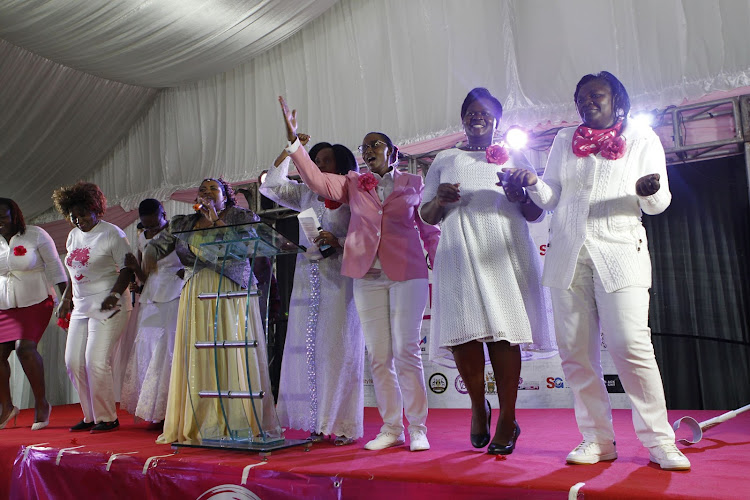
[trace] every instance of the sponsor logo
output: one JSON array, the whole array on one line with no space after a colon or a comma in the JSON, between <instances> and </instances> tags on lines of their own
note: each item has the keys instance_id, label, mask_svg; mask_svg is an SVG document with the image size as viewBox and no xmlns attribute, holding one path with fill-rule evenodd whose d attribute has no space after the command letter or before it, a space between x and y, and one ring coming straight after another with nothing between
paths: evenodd
<instances>
[{"instance_id":1,"label":"sponsor logo","mask_svg":"<svg viewBox=\"0 0 750 500\"><path fill-rule=\"evenodd\" d=\"M563 378L559 377L547 377L546 382L546 387L549 389L558 389L569 388L565 384Z\"/></svg>"},{"instance_id":2,"label":"sponsor logo","mask_svg":"<svg viewBox=\"0 0 750 500\"><path fill-rule=\"evenodd\" d=\"M619 376L616 374L610 374L612 375L605 374L604 379L606 387L608 393L625 393L625 391L620 380Z\"/></svg>"},{"instance_id":3,"label":"sponsor logo","mask_svg":"<svg viewBox=\"0 0 750 500\"><path fill-rule=\"evenodd\" d=\"M441 373L434 373L429 379L429 386L431 391L436 394L440 394L444 393L447 389L448 385L448 380L446 376Z\"/></svg>"},{"instance_id":4,"label":"sponsor logo","mask_svg":"<svg viewBox=\"0 0 750 500\"><path fill-rule=\"evenodd\" d=\"M371 378L365 378L363 381L363 385L366 386L373 386L373 379Z\"/></svg>"},{"instance_id":5,"label":"sponsor logo","mask_svg":"<svg viewBox=\"0 0 750 500\"><path fill-rule=\"evenodd\" d=\"M233 484L224 484L209 489L199 496L197 500L220 500L224 499L243 500L262 500L261 498L245 487Z\"/></svg>"},{"instance_id":6,"label":"sponsor logo","mask_svg":"<svg viewBox=\"0 0 750 500\"><path fill-rule=\"evenodd\" d=\"M538 390L540 389L540 385L538 381L524 381L524 379L520 377L519 378L518 390Z\"/></svg>"},{"instance_id":7,"label":"sponsor logo","mask_svg":"<svg viewBox=\"0 0 750 500\"><path fill-rule=\"evenodd\" d=\"M459 374L454 381L454 386L457 391L458 392L462 394L468 394L468 390L466 388L463 380Z\"/></svg>"}]
</instances>

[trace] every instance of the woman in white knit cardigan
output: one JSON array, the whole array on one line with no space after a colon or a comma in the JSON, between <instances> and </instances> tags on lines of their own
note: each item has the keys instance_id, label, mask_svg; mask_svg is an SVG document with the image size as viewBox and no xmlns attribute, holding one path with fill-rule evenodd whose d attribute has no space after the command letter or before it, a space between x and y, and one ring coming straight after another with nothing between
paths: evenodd
<instances>
[{"instance_id":1,"label":"woman in white knit cardigan","mask_svg":"<svg viewBox=\"0 0 750 500\"><path fill-rule=\"evenodd\" d=\"M551 289L557 339L564 374L574 393L576 419L584 440L566 457L569 464L590 464L617 458L609 397L603 380L600 359L600 329L632 405L635 430L643 445L649 449L650 460L669 470L690 469L690 462L676 447L674 433L668 421L663 387L651 340L648 319L651 266L645 230L641 222L642 212L653 216L663 212L671 202L663 148L658 137L651 129L636 127L627 120L630 104L628 94L621 82L608 72L586 75L579 81L574 96L583 125L561 130L553 142L543 180L528 170L507 169L504 180L519 187L524 187L535 204L553 212L542 283Z\"/></svg>"}]
</instances>

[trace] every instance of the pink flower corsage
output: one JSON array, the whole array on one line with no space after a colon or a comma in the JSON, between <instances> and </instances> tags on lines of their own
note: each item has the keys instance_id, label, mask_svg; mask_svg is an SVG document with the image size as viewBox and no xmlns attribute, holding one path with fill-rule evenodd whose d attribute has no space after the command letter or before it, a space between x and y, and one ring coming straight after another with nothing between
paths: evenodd
<instances>
[{"instance_id":1,"label":"pink flower corsage","mask_svg":"<svg viewBox=\"0 0 750 500\"><path fill-rule=\"evenodd\" d=\"M623 157L626 149L626 140L621 136L616 136L607 140L601 145L600 153L602 157L611 160L616 160Z\"/></svg>"},{"instance_id":2,"label":"pink flower corsage","mask_svg":"<svg viewBox=\"0 0 750 500\"><path fill-rule=\"evenodd\" d=\"M499 144L493 144L486 148L486 162L493 164L502 165L506 163L509 158L509 154L507 150L503 145Z\"/></svg>"},{"instance_id":3,"label":"pink flower corsage","mask_svg":"<svg viewBox=\"0 0 750 500\"><path fill-rule=\"evenodd\" d=\"M378 185L378 181L372 173L369 172L359 176L358 183L358 188L363 191L369 191L373 189Z\"/></svg>"},{"instance_id":4,"label":"pink flower corsage","mask_svg":"<svg viewBox=\"0 0 750 500\"><path fill-rule=\"evenodd\" d=\"M22 256L26 254L27 253L27 249L23 246L18 246L14 247L13 252L14 256Z\"/></svg>"}]
</instances>

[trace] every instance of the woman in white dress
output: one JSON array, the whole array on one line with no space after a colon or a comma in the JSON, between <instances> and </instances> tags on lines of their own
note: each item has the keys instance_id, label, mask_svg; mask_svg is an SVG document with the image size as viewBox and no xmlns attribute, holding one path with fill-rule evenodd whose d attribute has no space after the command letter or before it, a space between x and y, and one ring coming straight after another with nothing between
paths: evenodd
<instances>
[{"instance_id":1,"label":"woman in white dress","mask_svg":"<svg viewBox=\"0 0 750 500\"><path fill-rule=\"evenodd\" d=\"M126 264L143 284L139 301L140 305L137 322L137 334L127 367L121 395L121 408L133 413L137 418L149 422L158 423L165 419L175 334L177 324L180 293L184 284L184 268L175 250L159 261L155 272L146 275L141 268L142 255L148 242L168 226L168 221L162 204L156 199L146 199L139 204L139 216L144 229L138 236L138 259L131 255L126 258Z\"/></svg>"},{"instance_id":2,"label":"woman in white dress","mask_svg":"<svg viewBox=\"0 0 750 500\"><path fill-rule=\"evenodd\" d=\"M500 411L494 437L488 449L489 454L511 454L521 430L515 419L515 405L521 366L520 344L535 342L544 345L553 344L547 320L546 305L540 282L540 266L526 222L542 218L543 211L530 202L521 189L507 192L496 185L501 165L532 169L527 159L520 152L509 152L499 145L491 146L495 129L502 116L502 105L485 88L475 88L467 95L460 112L468 141L465 145L439 153L426 175L423 199L428 201L421 208L422 219L431 224L440 223L442 235L438 246L433 274L434 288L430 341L430 359L452 356L469 393L472 403L471 444L480 449L490 443L491 406L485 398L485 343L496 379Z\"/></svg>"},{"instance_id":3,"label":"woman in white dress","mask_svg":"<svg viewBox=\"0 0 750 500\"><path fill-rule=\"evenodd\" d=\"M300 228L300 245L307 247L309 252L297 256L286 339L283 356L277 412L282 426L310 431L314 438L330 435L336 436L334 443L338 445L350 444L363 435L363 386L364 340L353 298L352 279L341 274L344 241L350 220L350 206L323 199L303 184L287 178L290 160L284 151L279 157L260 188L262 194L284 206L299 211L313 208L323 229L312 243ZM310 155L322 172L344 174L357 169L356 160L347 148L338 144L320 143L311 148ZM325 244L335 248L335 253L323 259L316 245Z\"/></svg>"}]
</instances>

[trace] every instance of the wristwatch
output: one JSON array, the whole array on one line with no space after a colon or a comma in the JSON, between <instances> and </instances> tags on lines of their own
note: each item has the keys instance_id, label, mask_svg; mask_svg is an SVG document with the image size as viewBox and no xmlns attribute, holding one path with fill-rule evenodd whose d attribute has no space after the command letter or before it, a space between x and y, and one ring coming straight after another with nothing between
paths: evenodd
<instances>
[{"instance_id":1,"label":"wristwatch","mask_svg":"<svg viewBox=\"0 0 750 500\"><path fill-rule=\"evenodd\" d=\"M116 292L110 292L109 296L114 297L119 300L121 298L121 294Z\"/></svg>"}]
</instances>

